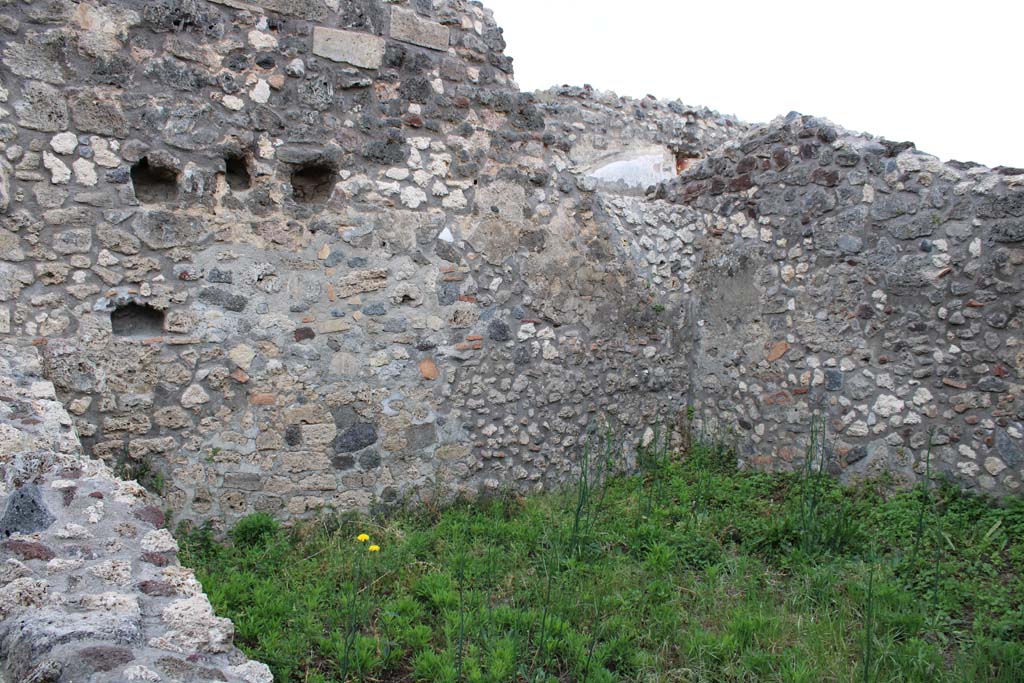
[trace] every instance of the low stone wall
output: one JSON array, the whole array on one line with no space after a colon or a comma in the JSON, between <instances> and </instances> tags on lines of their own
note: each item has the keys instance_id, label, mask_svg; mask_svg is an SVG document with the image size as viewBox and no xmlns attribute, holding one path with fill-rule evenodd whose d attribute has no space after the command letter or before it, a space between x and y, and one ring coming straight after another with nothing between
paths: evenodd
<instances>
[{"instance_id":1,"label":"low stone wall","mask_svg":"<svg viewBox=\"0 0 1024 683\"><path fill-rule=\"evenodd\" d=\"M146 681L269 683L274 679L265 665L248 660L232 644L233 626L229 620L216 617L192 571L178 564L176 542L164 525L164 512L137 482L118 480L102 462L83 456L66 409L56 399L53 386L45 377L35 348L0 344L0 563L0 679L12 683L58 683Z\"/></svg>"}]
</instances>

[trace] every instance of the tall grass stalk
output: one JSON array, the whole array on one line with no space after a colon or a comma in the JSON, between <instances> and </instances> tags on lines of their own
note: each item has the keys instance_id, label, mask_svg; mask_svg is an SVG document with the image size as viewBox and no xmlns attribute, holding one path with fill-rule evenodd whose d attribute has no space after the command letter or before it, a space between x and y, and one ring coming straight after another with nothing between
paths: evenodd
<instances>
[{"instance_id":1,"label":"tall grass stalk","mask_svg":"<svg viewBox=\"0 0 1024 683\"><path fill-rule=\"evenodd\" d=\"M623 445L625 441L625 437L621 430L615 430L608 421L608 426L603 430L602 447L602 460L597 481L599 493L596 504L598 509L603 507L605 496L608 488L607 484L611 476L615 475L617 464L623 452Z\"/></svg>"},{"instance_id":2,"label":"tall grass stalk","mask_svg":"<svg viewBox=\"0 0 1024 683\"><path fill-rule=\"evenodd\" d=\"M541 622L533 658L531 662L529 680L534 681L538 680L538 668L547 666L547 645L549 621L552 611L554 587L562 559L559 552L562 539L557 537L557 532L554 520L551 520L548 528L555 537L550 537L548 552L543 555L543 565L545 574L544 595L542 602Z\"/></svg>"},{"instance_id":3,"label":"tall grass stalk","mask_svg":"<svg viewBox=\"0 0 1024 683\"><path fill-rule=\"evenodd\" d=\"M934 437L934 428L929 431L928 442L928 446L926 452L926 469L925 478L920 488L920 504L911 557L911 564L914 565L916 561L919 549L925 530L925 520L926 510L930 507L931 497L929 490L929 484L931 476L931 459Z\"/></svg>"},{"instance_id":4,"label":"tall grass stalk","mask_svg":"<svg viewBox=\"0 0 1024 683\"><path fill-rule=\"evenodd\" d=\"M645 444L643 437L637 448L637 461L639 473L640 492L637 511L637 527L642 519L651 517L664 498L671 445L671 429L666 429L659 423L655 423L650 429L652 436Z\"/></svg>"},{"instance_id":5,"label":"tall grass stalk","mask_svg":"<svg viewBox=\"0 0 1024 683\"><path fill-rule=\"evenodd\" d=\"M591 464L590 460L591 444L589 436L582 451L580 466L580 471L577 482L576 503L574 511L572 528L570 540L570 551L575 557L582 554L581 534L585 533L589 529L590 513L591 482L590 477Z\"/></svg>"},{"instance_id":6,"label":"tall grass stalk","mask_svg":"<svg viewBox=\"0 0 1024 683\"><path fill-rule=\"evenodd\" d=\"M465 579L466 549L465 536L464 534L458 565L458 572L459 618L459 626L457 652L457 670L456 679L458 683L462 683L463 679L464 646L465 632Z\"/></svg>"},{"instance_id":7,"label":"tall grass stalk","mask_svg":"<svg viewBox=\"0 0 1024 683\"><path fill-rule=\"evenodd\" d=\"M823 446L825 419L823 415L813 415L810 424L810 434L800 479L800 511L801 543L805 553L810 553L818 542L818 510L822 489L821 475L824 468L824 450Z\"/></svg>"},{"instance_id":8,"label":"tall grass stalk","mask_svg":"<svg viewBox=\"0 0 1024 683\"><path fill-rule=\"evenodd\" d=\"M873 649L874 633L874 580L875 568L873 563L868 576L868 583L865 609L863 671L863 683L870 683L872 677L871 673L874 665L873 663L874 657Z\"/></svg>"},{"instance_id":9,"label":"tall grass stalk","mask_svg":"<svg viewBox=\"0 0 1024 683\"><path fill-rule=\"evenodd\" d=\"M355 570L350 585L347 597L347 604L346 608L347 618L341 667L341 680L346 680L351 670L352 654L358 634L361 620L360 615L359 593L362 582L365 558L362 547L356 554Z\"/></svg>"},{"instance_id":10,"label":"tall grass stalk","mask_svg":"<svg viewBox=\"0 0 1024 683\"><path fill-rule=\"evenodd\" d=\"M835 450L834 443L828 443L827 416L823 411L811 418L809 441L806 448L804 462L798 477L798 520L800 535L800 548L807 555L838 551L856 533L848 513L846 497L840 496L834 507L828 507L828 494L832 488L828 468Z\"/></svg>"}]
</instances>

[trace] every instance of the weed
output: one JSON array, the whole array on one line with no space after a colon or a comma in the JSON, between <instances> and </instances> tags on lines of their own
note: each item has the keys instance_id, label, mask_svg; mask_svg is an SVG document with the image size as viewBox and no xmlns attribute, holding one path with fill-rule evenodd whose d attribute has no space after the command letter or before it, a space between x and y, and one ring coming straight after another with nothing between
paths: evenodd
<instances>
[{"instance_id":1,"label":"weed","mask_svg":"<svg viewBox=\"0 0 1024 683\"><path fill-rule=\"evenodd\" d=\"M116 477L126 480L135 480L145 488L158 495L163 495L165 486L165 478L162 472L154 470L147 459L130 461L126 459L122 459L113 466L113 471Z\"/></svg>"},{"instance_id":2,"label":"weed","mask_svg":"<svg viewBox=\"0 0 1024 683\"><path fill-rule=\"evenodd\" d=\"M195 568L218 613L235 621L238 645L250 656L269 663L278 683L411 681L459 683L665 681L711 682L924 681L1024 681L1024 502L1011 498L1002 506L942 483L926 491L895 492L878 481L841 489L829 473L832 445L820 417L802 471L787 476L738 470L730 435L693 409L676 429L689 449L679 455L667 446L670 429L663 425L638 453L636 476L613 476L627 460L622 431L603 427L581 449L580 470L570 490L523 498L509 491L487 501L404 509L376 519L373 534L387 551L372 553L355 537L371 524L357 515L333 516L283 529L262 515L243 519L229 534L232 543L218 543L210 526L179 530L183 560ZM721 438L713 443L699 441L700 430Z\"/></svg>"},{"instance_id":3,"label":"weed","mask_svg":"<svg viewBox=\"0 0 1024 683\"><path fill-rule=\"evenodd\" d=\"M265 513L255 513L240 519L230 533L230 537L236 545L245 548L251 548L261 546L276 535L279 530L280 526L276 519Z\"/></svg>"}]
</instances>

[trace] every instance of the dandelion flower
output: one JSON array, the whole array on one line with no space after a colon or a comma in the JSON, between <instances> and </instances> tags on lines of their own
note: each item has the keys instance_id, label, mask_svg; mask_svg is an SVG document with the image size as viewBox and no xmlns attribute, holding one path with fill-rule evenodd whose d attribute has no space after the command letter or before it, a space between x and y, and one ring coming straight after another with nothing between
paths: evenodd
<instances>
[{"instance_id":1,"label":"dandelion flower","mask_svg":"<svg viewBox=\"0 0 1024 683\"><path fill-rule=\"evenodd\" d=\"M364 543L370 540L370 536L366 533L362 533L357 536L357 540Z\"/></svg>"},{"instance_id":2,"label":"dandelion flower","mask_svg":"<svg viewBox=\"0 0 1024 683\"><path fill-rule=\"evenodd\" d=\"M379 552L380 548L378 545L370 545L368 548L369 552Z\"/></svg>"}]
</instances>

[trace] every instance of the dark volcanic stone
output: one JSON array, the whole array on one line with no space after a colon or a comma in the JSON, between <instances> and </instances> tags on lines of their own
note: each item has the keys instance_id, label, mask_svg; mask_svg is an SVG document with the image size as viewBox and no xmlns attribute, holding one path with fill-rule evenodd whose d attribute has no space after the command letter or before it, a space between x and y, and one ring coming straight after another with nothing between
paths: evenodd
<instances>
[{"instance_id":1,"label":"dark volcanic stone","mask_svg":"<svg viewBox=\"0 0 1024 683\"><path fill-rule=\"evenodd\" d=\"M360 467L365 470L370 470L379 467L381 463L381 459L380 455L374 448L363 453L359 458Z\"/></svg>"},{"instance_id":2,"label":"dark volcanic stone","mask_svg":"<svg viewBox=\"0 0 1024 683\"><path fill-rule=\"evenodd\" d=\"M863 459L867 456L867 449L863 446L857 446L850 449L846 457L846 462L848 465L853 464Z\"/></svg>"},{"instance_id":3,"label":"dark volcanic stone","mask_svg":"<svg viewBox=\"0 0 1024 683\"><path fill-rule=\"evenodd\" d=\"M997 393L1002 393L1008 391L1009 385L1004 381L994 377L983 377L977 384L977 388L982 391Z\"/></svg>"},{"instance_id":4,"label":"dark volcanic stone","mask_svg":"<svg viewBox=\"0 0 1024 683\"><path fill-rule=\"evenodd\" d=\"M353 426L359 421L358 414L349 406L344 405L334 408L331 412L334 422L339 433L347 430Z\"/></svg>"},{"instance_id":5,"label":"dark volcanic stone","mask_svg":"<svg viewBox=\"0 0 1024 683\"><path fill-rule=\"evenodd\" d=\"M451 243L441 240L437 240L434 248L436 255L446 261L457 264L460 260L460 255L458 251Z\"/></svg>"},{"instance_id":6,"label":"dark volcanic stone","mask_svg":"<svg viewBox=\"0 0 1024 683\"><path fill-rule=\"evenodd\" d=\"M374 425L367 423L357 423L351 427L335 437L332 446L336 453L347 453L357 451L367 447L375 443L378 437L376 429Z\"/></svg>"},{"instance_id":7,"label":"dark volcanic stone","mask_svg":"<svg viewBox=\"0 0 1024 683\"><path fill-rule=\"evenodd\" d=\"M525 346L518 346L515 350L513 356L514 363L518 365L524 365L529 363L531 359L529 349Z\"/></svg>"},{"instance_id":8,"label":"dark volcanic stone","mask_svg":"<svg viewBox=\"0 0 1024 683\"><path fill-rule=\"evenodd\" d=\"M355 467L356 461L354 455L336 455L331 457L332 467L341 471L349 470Z\"/></svg>"},{"instance_id":9,"label":"dark volcanic stone","mask_svg":"<svg viewBox=\"0 0 1024 683\"><path fill-rule=\"evenodd\" d=\"M846 234L838 236L837 245L842 252L846 254L858 254L863 248L863 240L857 236Z\"/></svg>"},{"instance_id":10,"label":"dark volcanic stone","mask_svg":"<svg viewBox=\"0 0 1024 683\"><path fill-rule=\"evenodd\" d=\"M729 180L727 187L728 191L733 192L738 192L750 189L753 185L753 181L750 174L744 174Z\"/></svg>"},{"instance_id":11,"label":"dark volcanic stone","mask_svg":"<svg viewBox=\"0 0 1024 683\"><path fill-rule=\"evenodd\" d=\"M32 533L46 529L56 520L45 507L39 487L30 483L23 485L15 490L8 499L6 509L0 521L0 537L8 538L14 533Z\"/></svg>"},{"instance_id":12,"label":"dark volcanic stone","mask_svg":"<svg viewBox=\"0 0 1024 683\"><path fill-rule=\"evenodd\" d=\"M843 374L841 370L835 369L827 369L824 371L825 381L825 389L828 391L838 391L842 389L843 381Z\"/></svg>"},{"instance_id":13,"label":"dark volcanic stone","mask_svg":"<svg viewBox=\"0 0 1024 683\"><path fill-rule=\"evenodd\" d=\"M997 242L1006 243L1024 241L1024 218L999 221L994 224L992 230L993 239Z\"/></svg>"},{"instance_id":14,"label":"dark volcanic stone","mask_svg":"<svg viewBox=\"0 0 1024 683\"><path fill-rule=\"evenodd\" d=\"M439 305L446 306L454 304L458 297L459 293L458 283L454 282L444 282L438 287L437 294Z\"/></svg>"},{"instance_id":15,"label":"dark volcanic stone","mask_svg":"<svg viewBox=\"0 0 1024 683\"><path fill-rule=\"evenodd\" d=\"M362 155L367 159L373 162L385 165L399 165L404 163L408 157L410 152L408 145L395 141L374 141L364 146L362 150Z\"/></svg>"},{"instance_id":16,"label":"dark volcanic stone","mask_svg":"<svg viewBox=\"0 0 1024 683\"><path fill-rule=\"evenodd\" d=\"M227 310L235 312L243 312L247 305L248 300L245 296L233 293L225 289L213 287L208 287L200 290L197 298L202 303L223 307Z\"/></svg>"},{"instance_id":17,"label":"dark volcanic stone","mask_svg":"<svg viewBox=\"0 0 1024 683\"><path fill-rule=\"evenodd\" d=\"M511 331L509 325L503 321L499 320L492 320L488 326L488 333L491 340L501 342L507 341L511 339Z\"/></svg>"},{"instance_id":18,"label":"dark volcanic stone","mask_svg":"<svg viewBox=\"0 0 1024 683\"><path fill-rule=\"evenodd\" d=\"M839 182L839 175L837 171L823 168L819 168L813 172L811 178L814 183L828 187L835 187Z\"/></svg>"},{"instance_id":19,"label":"dark volcanic stone","mask_svg":"<svg viewBox=\"0 0 1024 683\"><path fill-rule=\"evenodd\" d=\"M1004 429L996 428L994 435L994 441L995 449L1008 466L1013 467L1017 467L1024 462L1024 445L1018 440L1013 439Z\"/></svg>"},{"instance_id":20,"label":"dark volcanic stone","mask_svg":"<svg viewBox=\"0 0 1024 683\"><path fill-rule=\"evenodd\" d=\"M412 451L416 451L433 445L437 440L437 436L435 427L433 423L425 423L425 424L413 426L406 430L405 435L407 443L407 450Z\"/></svg>"},{"instance_id":21,"label":"dark volcanic stone","mask_svg":"<svg viewBox=\"0 0 1024 683\"><path fill-rule=\"evenodd\" d=\"M223 270L216 268L212 268L206 275L206 279L210 282L214 283L229 284L233 284L233 272L229 270Z\"/></svg>"}]
</instances>

